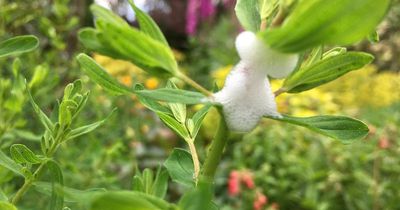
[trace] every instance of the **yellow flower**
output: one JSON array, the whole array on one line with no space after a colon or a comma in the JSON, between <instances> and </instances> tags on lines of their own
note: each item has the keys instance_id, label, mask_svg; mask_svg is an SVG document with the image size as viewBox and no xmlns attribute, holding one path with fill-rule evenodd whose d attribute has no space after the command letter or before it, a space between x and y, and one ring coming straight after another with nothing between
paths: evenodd
<instances>
[{"instance_id":1,"label":"yellow flower","mask_svg":"<svg viewBox=\"0 0 400 210\"><path fill-rule=\"evenodd\" d=\"M148 78L145 82L145 87L149 89L156 89L158 87L159 83L158 79L154 77L152 77Z\"/></svg>"}]
</instances>

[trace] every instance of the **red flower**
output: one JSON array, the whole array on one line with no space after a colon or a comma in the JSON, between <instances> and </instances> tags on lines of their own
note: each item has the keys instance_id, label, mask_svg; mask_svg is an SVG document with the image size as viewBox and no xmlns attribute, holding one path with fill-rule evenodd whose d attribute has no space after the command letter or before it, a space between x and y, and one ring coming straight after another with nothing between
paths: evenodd
<instances>
[{"instance_id":1,"label":"red flower","mask_svg":"<svg viewBox=\"0 0 400 210\"><path fill-rule=\"evenodd\" d=\"M250 172L243 172L242 176L242 180L246 186L247 188L252 189L255 187L255 186L252 175Z\"/></svg>"},{"instance_id":2,"label":"red flower","mask_svg":"<svg viewBox=\"0 0 400 210\"><path fill-rule=\"evenodd\" d=\"M230 174L230 176L228 182L228 191L229 195L234 196L238 195L240 192L240 173L236 171L232 171Z\"/></svg>"},{"instance_id":3,"label":"red flower","mask_svg":"<svg viewBox=\"0 0 400 210\"><path fill-rule=\"evenodd\" d=\"M257 192L255 199L253 203L253 206L254 210L260 210L267 204L268 200L268 199L263 193Z\"/></svg>"}]
</instances>

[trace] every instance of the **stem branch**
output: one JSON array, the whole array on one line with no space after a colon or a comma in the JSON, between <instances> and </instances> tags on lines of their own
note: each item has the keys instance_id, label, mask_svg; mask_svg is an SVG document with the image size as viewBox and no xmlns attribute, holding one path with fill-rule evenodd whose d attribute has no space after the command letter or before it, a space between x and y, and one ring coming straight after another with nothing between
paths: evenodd
<instances>
[{"instance_id":1,"label":"stem branch","mask_svg":"<svg viewBox=\"0 0 400 210\"><path fill-rule=\"evenodd\" d=\"M31 178L25 179L25 181L22 187L20 188L12 199L11 202L13 205L17 205L16 204L29 189L35 180L36 178L41 172L43 170L46 163L47 162L44 162L40 164L40 165L36 170Z\"/></svg>"},{"instance_id":2,"label":"stem branch","mask_svg":"<svg viewBox=\"0 0 400 210\"><path fill-rule=\"evenodd\" d=\"M194 143L195 142L191 139L188 141L187 141L190 152L192 156L194 167L194 175L195 183L197 184L199 174L200 170L200 164L196 149Z\"/></svg>"},{"instance_id":3,"label":"stem branch","mask_svg":"<svg viewBox=\"0 0 400 210\"><path fill-rule=\"evenodd\" d=\"M194 88L205 95L205 96L209 96L208 97L213 95L213 93L209 91L200 85L190 78L184 74L180 73L181 74L176 75L177 77Z\"/></svg>"},{"instance_id":4,"label":"stem branch","mask_svg":"<svg viewBox=\"0 0 400 210\"><path fill-rule=\"evenodd\" d=\"M222 113L220 109L219 108L220 117L221 115L219 126L216 134L212 142L207 156L204 164L202 174L204 178L208 181L212 182L213 178L214 180L215 173L222 156L224 148L228 140L228 129L224 118Z\"/></svg>"}]
</instances>

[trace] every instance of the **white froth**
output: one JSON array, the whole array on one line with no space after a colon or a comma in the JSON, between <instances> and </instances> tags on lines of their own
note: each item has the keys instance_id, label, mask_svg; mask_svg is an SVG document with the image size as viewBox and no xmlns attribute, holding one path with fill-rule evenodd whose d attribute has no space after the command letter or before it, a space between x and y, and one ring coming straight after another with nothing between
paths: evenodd
<instances>
[{"instance_id":1,"label":"white froth","mask_svg":"<svg viewBox=\"0 0 400 210\"><path fill-rule=\"evenodd\" d=\"M277 110L274 95L271 90L269 82L264 74L255 71L247 66L245 62L241 62L236 65L227 78L224 88L220 91L214 94L215 101L222 104L225 119L230 130L240 132L247 132L255 128L261 118L265 115L277 117L281 117Z\"/></svg>"},{"instance_id":2,"label":"white froth","mask_svg":"<svg viewBox=\"0 0 400 210\"><path fill-rule=\"evenodd\" d=\"M296 66L299 58L297 54L286 54L275 51L266 46L254 33L249 31L241 32L236 39L236 48L240 57L242 61L246 63L252 68L257 71L264 71L270 76L274 78L283 78L290 74Z\"/></svg>"},{"instance_id":3,"label":"white froth","mask_svg":"<svg viewBox=\"0 0 400 210\"><path fill-rule=\"evenodd\" d=\"M240 132L248 132L255 128L258 123L263 116L282 117L277 110L274 94L271 89L270 84L266 76L269 75L275 78L282 78L291 73L297 64L298 60L298 55L285 54L274 51L268 47L251 32L245 31L238 35L236 42L236 47L241 60L232 70L226 79L225 84L222 90L214 94L214 100L222 105L225 119L230 130Z\"/></svg>"}]
</instances>

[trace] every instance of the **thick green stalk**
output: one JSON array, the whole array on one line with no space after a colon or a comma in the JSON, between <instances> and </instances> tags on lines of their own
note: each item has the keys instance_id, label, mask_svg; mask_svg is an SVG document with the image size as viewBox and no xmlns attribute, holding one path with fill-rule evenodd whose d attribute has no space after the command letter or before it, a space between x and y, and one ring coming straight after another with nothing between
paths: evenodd
<instances>
[{"instance_id":1,"label":"thick green stalk","mask_svg":"<svg viewBox=\"0 0 400 210\"><path fill-rule=\"evenodd\" d=\"M207 156L204 164L202 173L202 177L208 181L212 182L214 178L216 170L218 166L220 161L226 144L228 140L228 129L225 120L221 111L222 110L219 110L220 116L221 116L218 129L216 134L212 142Z\"/></svg>"}]
</instances>

